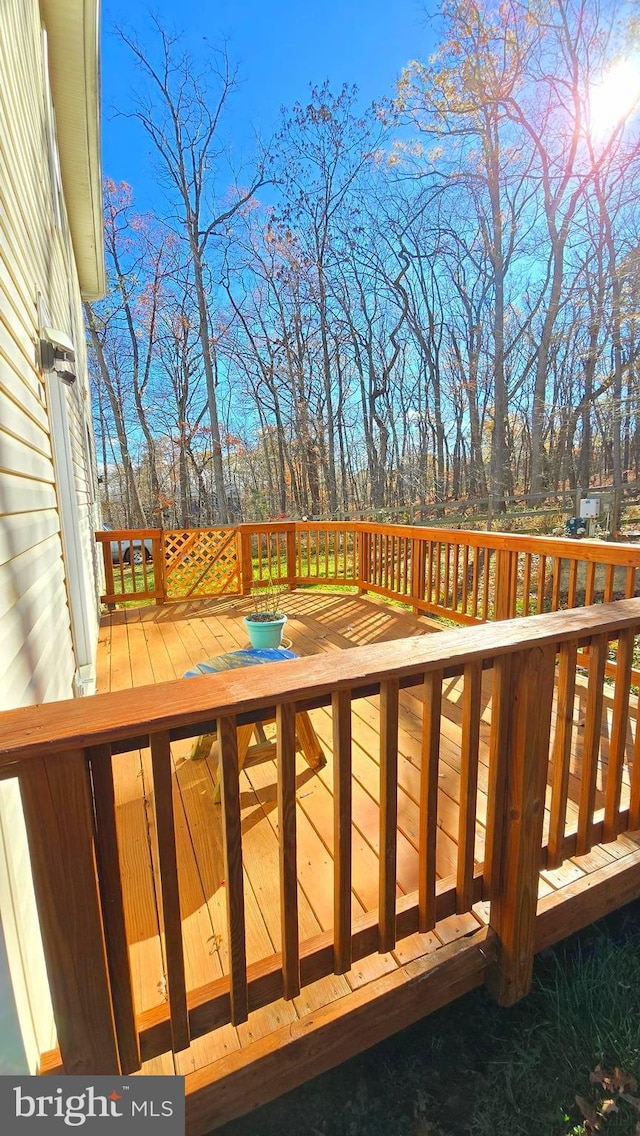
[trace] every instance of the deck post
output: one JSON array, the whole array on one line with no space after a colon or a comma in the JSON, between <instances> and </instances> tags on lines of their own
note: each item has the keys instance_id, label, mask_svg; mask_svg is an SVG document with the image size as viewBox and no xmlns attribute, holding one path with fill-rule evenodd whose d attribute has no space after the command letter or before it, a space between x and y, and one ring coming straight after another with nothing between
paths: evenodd
<instances>
[{"instance_id":1,"label":"deck post","mask_svg":"<svg viewBox=\"0 0 640 1136\"><path fill-rule=\"evenodd\" d=\"M426 545L424 540L413 536L412 541L411 595L414 600L423 600L425 596ZM421 615L421 609L414 601L412 608L414 615Z\"/></svg>"},{"instance_id":2,"label":"deck post","mask_svg":"<svg viewBox=\"0 0 640 1136\"><path fill-rule=\"evenodd\" d=\"M496 552L495 573L495 620L500 621L515 617L516 611L516 581L517 553L506 549L501 549Z\"/></svg>"},{"instance_id":3,"label":"deck post","mask_svg":"<svg viewBox=\"0 0 640 1136\"><path fill-rule=\"evenodd\" d=\"M286 567L287 583L290 590L296 589L298 583L297 570L297 534L295 524L286 530Z\"/></svg>"},{"instance_id":4,"label":"deck post","mask_svg":"<svg viewBox=\"0 0 640 1136\"><path fill-rule=\"evenodd\" d=\"M152 538L153 568L154 576L154 589L158 594L156 596L156 605L164 604L166 598L165 551L164 544L164 534L162 529L159 534Z\"/></svg>"},{"instance_id":5,"label":"deck post","mask_svg":"<svg viewBox=\"0 0 640 1136\"><path fill-rule=\"evenodd\" d=\"M500 762L506 784L492 787L505 801L501 826L497 817L488 857L497 859L497 864L490 864L491 892L490 926L498 935L499 946L497 963L487 971L487 985L500 1005L511 1005L527 993L531 985L534 950L534 938L547 771L548 767L555 661L555 645L538 645L512 656L508 698L506 689L501 692L501 736L509 745L508 759Z\"/></svg>"},{"instance_id":6,"label":"deck post","mask_svg":"<svg viewBox=\"0 0 640 1136\"><path fill-rule=\"evenodd\" d=\"M237 538L239 542L239 557L241 569L241 594L246 595L250 594L252 585L252 566L251 531L249 526L238 526L237 533Z\"/></svg>"},{"instance_id":7,"label":"deck post","mask_svg":"<svg viewBox=\"0 0 640 1136\"><path fill-rule=\"evenodd\" d=\"M113 569L112 549L110 542L103 541L102 544L102 550L104 567L106 595L113 596L115 592L115 585ZM114 611L116 606L112 601L107 605L110 612Z\"/></svg>"},{"instance_id":8,"label":"deck post","mask_svg":"<svg viewBox=\"0 0 640 1136\"><path fill-rule=\"evenodd\" d=\"M100 893L97 876L93 810L87 761L83 749L76 749L26 761L20 770L20 783L37 907L61 1057L66 1075L117 1074L121 1072L105 943Z\"/></svg>"}]
</instances>

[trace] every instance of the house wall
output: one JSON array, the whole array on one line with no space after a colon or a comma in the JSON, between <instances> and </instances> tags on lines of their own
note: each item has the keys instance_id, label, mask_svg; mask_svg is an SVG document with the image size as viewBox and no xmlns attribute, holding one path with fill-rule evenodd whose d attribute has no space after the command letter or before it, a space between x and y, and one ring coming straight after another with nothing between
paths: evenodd
<instances>
[{"instance_id":1,"label":"house wall","mask_svg":"<svg viewBox=\"0 0 640 1136\"><path fill-rule=\"evenodd\" d=\"M92 435L80 291L63 200L55 147L55 131L43 59L43 37L38 0L2 0L0 7L0 676L0 710L73 696L91 689L91 671L97 643L99 608L94 560L95 504L87 438ZM15 996L29 1065L52 1043L52 1016L38 927L19 791L16 781L0 782L0 913ZM74 340L79 376L73 387L64 386L56 374L44 375L39 366L40 327L46 325L62 330Z\"/></svg>"}]
</instances>

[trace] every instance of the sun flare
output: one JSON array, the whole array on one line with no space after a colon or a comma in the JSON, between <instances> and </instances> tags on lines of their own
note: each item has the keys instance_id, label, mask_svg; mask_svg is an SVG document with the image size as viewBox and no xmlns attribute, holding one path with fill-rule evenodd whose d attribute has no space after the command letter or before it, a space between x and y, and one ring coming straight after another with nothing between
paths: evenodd
<instances>
[{"instance_id":1,"label":"sun flare","mask_svg":"<svg viewBox=\"0 0 640 1136\"><path fill-rule=\"evenodd\" d=\"M590 100L590 123L593 134L600 135L613 129L630 114L637 112L640 107L640 58L636 57L620 60L604 73L600 81L591 87Z\"/></svg>"}]
</instances>

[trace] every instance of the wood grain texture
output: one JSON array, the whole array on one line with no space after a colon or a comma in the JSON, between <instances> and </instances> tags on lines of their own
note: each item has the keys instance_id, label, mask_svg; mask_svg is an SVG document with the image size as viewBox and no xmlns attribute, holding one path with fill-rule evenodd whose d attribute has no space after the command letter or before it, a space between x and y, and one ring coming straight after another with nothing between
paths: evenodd
<instances>
[{"instance_id":1,"label":"wood grain texture","mask_svg":"<svg viewBox=\"0 0 640 1136\"><path fill-rule=\"evenodd\" d=\"M603 701L603 690L607 645L606 635L600 634L592 639L589 648L588 675L588 693L584 728L582 766L580 790L577 850L579 855L586 853L593 844L592 829L593 824L599 751Z\"/></svg>"},{"instance_id":2,"label":"wood grain texture","mask_svg":"<svg viewBox=\"0 0 640 1136\"><path fill-rule=\"evenodd\" d=\"M334 690L350 688L357 698L377 687L383 678L397 679L403 686L420 685L426 672L443 668L446 674L460 673L466 662L496 658L530 642L559 644L577 636L582 643L598 632L614 639L625 626L640 626L640 598L602 605L513 620L487 626L457 629L419 638L413 643L410 658L402 642L380 642L329 655L319 655L253 669L251 676L241 670L176 681L109 694L98 694L91 699L91 720L81 699L13 710L3 714L0 742L0 766L67 747L141 741L153 730L170 730L175 737L201 732L193 726L215 725L216 716L236 713L239 722L259 719L264 708L273 708L277 702L302 701L304 708L329 704Z\"/></svg>"},{"instance_id":3,"label":"wood grain texture","mask_svg":"<svg viewBox=\"0 0 640 1136\"><path fill-rule=\"evenodd\" d=\"M493 671L493 681L490 742L489 750L488 797L486 824L484 876L484 899L492 899L504 885L502 879L505 817L507 796L507 771L511 745L512 713L512 656L504 656L496 660Z\"/></svg>"},{"instance_id":4,"label":"wood grain texture","mask_svg":"<svg viewBox=\"0 0 640 1136\"><path fill-rule=\"evenodd\" d=\"M485 971L495 954L495 937L485 928L467 939L461 939L417 960L353 993L340 1001L258 1042L239 1057L231 1055L213 1068L192 1074L186 1081L188 1130L191 1136L202 1136L237 1116L285 1092L306 1079L329 1069L481 984Z\"/></svg>"},{"instance_id":5,"label":"wood grain texture","mask_svg":"<svg viewBox=\"0 0 640 1136\"><path fill-rule=\"evenodd\" d=\"M168 732L157 732L150 735L161 893L166 959L168 996L169 1002L173 1051L178 1052L189 1047L190 1039L187 1009L185 969L177 862L170 744Z\"/></svg>"},{"instance_id":6,"label":"wood grain texture","mask_svg":"<svg viewBox=\"0 0 640 1136\"><path fill-rule=\"evenodd\" d=\"M189 992L188 998L191 1038L198 1037L230 1021L229 981L226 977ZM247 970L250 1013L283 998L282 954L278 953L250 965ZM333 932L332 928L300 943L300 972L302 989L333 972ZM167 1007L163 1005L139 1015L137 1019L143 1059L147 1060L166 1050L171 1044L170 1024ZM354 964L377 952L379 937L377 910L352 920L352 960ZM396 921L398 938L403 939L418 931L418 906L416 894L400 897L397 902ZM436 882L436 922L455 916L455 880L450 878ZM474 882L475 903L481 899L482 879L478 874Z\"/></svg>"},{"instance_id":7,"label":"wood grain texture","mask_svg":"<svg viewBox=\"0 0 640 1136\"><path fill-rule=\"evenodd\" d=\"M577 652L576 642L563 644L560 650L557 697L557 711L552 758L552 792L547 864L551 868L558 867L561 863L565 833L567 802L575 709L575 683Z\"/></svg>"},{"instance_id":8,"label":"wood grain texture","mask_svg":"<svg viewBox=\"0 0 640 1136\"><path fill-rule=\"evenodd\" d=\"M398 788L397 781L398 759L398 706L399 686L397 681L386 680L381 683L380 700L380 830L379 853L379 912L380 932L379 951L383 953L392 949L396 940L396 881L397 859L397 802Z\"/></svg>"},{"instance_id":9,"label":"wood grain texture","mask_svg":"<svg viewBox=\"0 0 640 1136\"><path fill-rule=\"evenodd\" d=\"M458 848L457 883L457 912L462 913L470 910L472 899L477 801L480 717L481 713L482 667L480 661L465 665L462 707L462 721Z\"/></svg>"},{"instance_id":10,"label":"wood grain texture","mask_svg":"<svg viewBox=\"0 0 640 1136\"><path fill-rule=\"evenodd\" d=\"M125 917L120 858L116 824L115 792L111 752L108 746L88 750L87 754L92 778L96 837L96 855L104 924L105 937L121 1071L125 1075L139 1070L141 1062L139 1040L136 1025L130 961Z\"/></svg>"},{"instance_id":11,"label":"wood grain texture","mask_svg":"<svg viewBox=\"0 0 640 1136\"><path fill-rule=\"evenodd\" d=\"M239 786L238 734L235 718L227 717L218 720L218 740L220 751L220 783L221 787L223 850L225 875L230 984L230 1015L232 1024L236 1025L247 1020L248 1010L245 911L241 818Z\"/></svg>"},{"instance_id":12,"label":"wood grain texture","mask_svg":"<svg viewBox=\"0 0 640 1136\"><path fill-rule=\"evenodd\" d=\"M617 661L614 698L605 793L604 842L615 839L617 832L618 813L620 808L622 779L627 742L627 730L629 715L629 700L635 636L634 628L623 630L618 641Z\"/></svg>"},{"instance_id":13,"label":"wood grain texture","mask_svg":"<svg viewBox=\"0 0 640 1136\"><path fill-rule=\"evenodd\" d=\"M441 670L425 675L423 698L423 719L421 745L420 801L418 890L419 900L419 931L424 933L432 929L436 922L436 852L438 785L443 674Z\"/></svg>"},{"instance_id":14,"label":"wood grain texture","mask_svg":"<svg viewBox=\"0 0 640 1136\"><path fill-rule=\"evenodd\" d=\"M282 940L283 992L285 999L292 999L300 993L300 969L299 948L296 820L295 773L295 708L291 705L278 705L276 712L278 778L277 791L279 838L281 936Z\"/></svg>"},{"instance_id":15,"label":"wood grain texture","mask_svg":"<svg viewBox=\"0 0 640 1136\"><path fill-rule=\"evenodd\" d=\"M534 949L534 936L546 779L548 763L554 676L555 650L548 646L535 646L512 659L511 747L507 767L507 806L503 829L500 887L493 891L491 905L491 924L500 941L499 961L489 977L490 989L501 1004L510 1005L528 992L531 983Z\"/></svg>"},{"instance_id":16,"label":"wood grain texture","mask_svg":"<svg viewBox=\"0 0 640 1136\"><path fill-rule=\"evenodd\" d=\"M346 973L352 966L351 926L352 850L352 754L351 699L348 691L341 691L332 697L334 816L333 828L334 838L333 856L334 864L334 973L339 974Z\"/></svg>"},{"instance_id":17,"label":"wood grain texture","mask_svg":"<svg viewBox=\"0 0 640 1136\"><path fill-rule=\"evenodd\" d=\"M61 752L48 762L35 759L20 771L20 784L36 900L60 1050L66 1071L75 1074L119 1074L120 1066L95 859L93 808L86 757L82 750Z\"/></svg>"}]
</instances>

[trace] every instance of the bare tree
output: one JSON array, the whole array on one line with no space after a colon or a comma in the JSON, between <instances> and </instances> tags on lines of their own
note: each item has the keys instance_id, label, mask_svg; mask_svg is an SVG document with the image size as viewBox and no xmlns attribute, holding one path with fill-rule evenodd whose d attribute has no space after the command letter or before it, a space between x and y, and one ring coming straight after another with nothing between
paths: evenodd
<instances>
[{"instance_id":1,"label":"bare tree","mask_svg":"<svg viewBox=\"0 0 640 1136\"><path fill-rule=\"evenodd\" d=\"M176 207L174 219L188 246L199 319L199 337L205 374L212 445L212 458L219 520L224 524L228 519L228 513L216 385L215 345L210 316L211 277L208 259L215 239L227 236L233 221L267 179L262 161L249 176L248 184L240 186L230 168L228 156L221 134L224 115L237 84L237 76L225 49L214 51L207 65L200 67L181 49L179 37L168 32L155 18L153 24L159 58L156 64L149 55L148 44L142 46L136 38L120 30L120 37L132 52L142 73L148 81L148 94L140 96L132 115L141 125L155 147L165 184ZM231 179L232 185L225 192L220 189L220 179L226 174Z\"/></svg>"}]
</instances>

